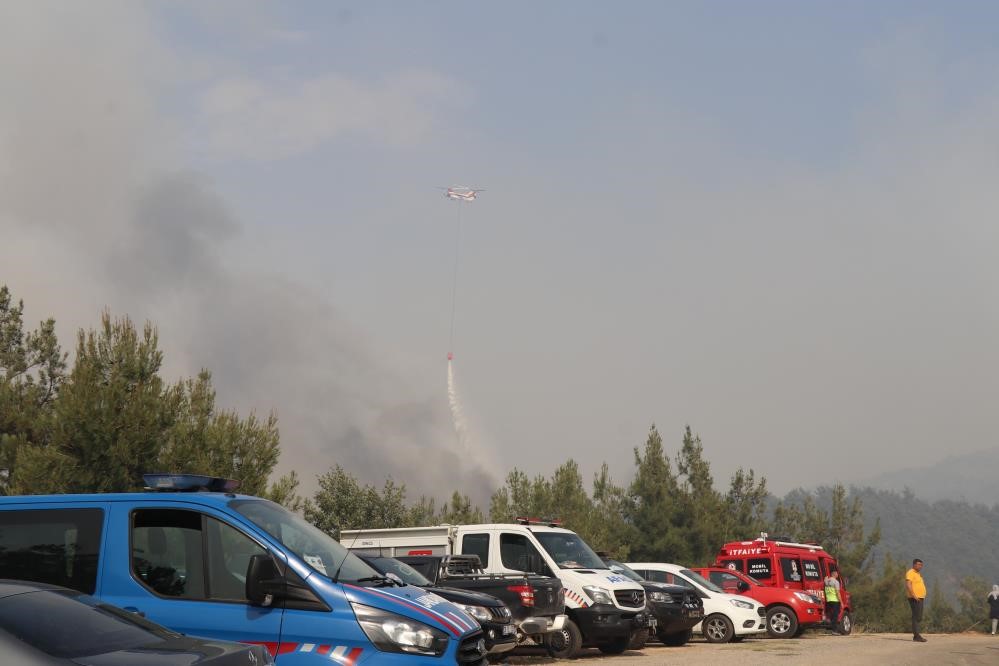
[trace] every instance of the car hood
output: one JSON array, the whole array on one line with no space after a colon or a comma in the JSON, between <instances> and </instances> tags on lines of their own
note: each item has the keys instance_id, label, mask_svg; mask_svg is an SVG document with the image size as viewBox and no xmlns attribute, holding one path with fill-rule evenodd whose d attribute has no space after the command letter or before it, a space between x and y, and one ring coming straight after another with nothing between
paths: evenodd
<instances>
[{"instance_id":1,"label":"car hood","mask_svg":"<svg viewBox=\"0 0 999 666\"><path fill-rule=\"evenodd\" d=\"M270 658L264 646L213 641L182 636L165 639L146 646L86 657L78 657L70 662L84 666L263 666Z\"/></svg>"},{"instance_id":2,"label":"car hood","mask_svg":"<svg viewBox=\"0 0 999 666\"><path fill-rule=\"evenodd\" d=\"M478 622L449 601L431 591L409 585L402 587L365 587L344 583L343 587L347 598L350 602L362 604L402 615L442 630L457 638L462 637L480 630Z\"/></svg>"},{"instance_id":3,"label":"car hood","mask_svg":"<svg viewBox=\"0 0 999 666\"><path fill-rule=\"evenodd\" d=\"M500 607L504 604L494 596L488 594L474 591L444 586L426 588L426 591L434 593L450 601L468 605L473 605L487 607Z\"/></svg>"}]
</instances>

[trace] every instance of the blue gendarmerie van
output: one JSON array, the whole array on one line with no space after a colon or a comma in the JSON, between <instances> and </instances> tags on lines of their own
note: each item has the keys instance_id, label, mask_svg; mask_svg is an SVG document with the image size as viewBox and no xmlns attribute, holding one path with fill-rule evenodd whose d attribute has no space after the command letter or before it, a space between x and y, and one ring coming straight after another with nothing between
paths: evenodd
<instances>
[{"instance_id":1,"label":"blue gendarmerie van","mask_svg":"<svg viewBox=\"0 0 999 666\"><path fill-rule=\"evenodd\" d=\"M383 577L319 529L277 504L255 497L234 494L235 482L200 475L145 475L150 492L140 493L0 497L0 578L30 580L69 587L141 615L176 631L196 636L265 645L281 666L326 664L412 666L428 664L486 664L482 631L473 617L434 594Z\"/></svg>"}]
</instances>

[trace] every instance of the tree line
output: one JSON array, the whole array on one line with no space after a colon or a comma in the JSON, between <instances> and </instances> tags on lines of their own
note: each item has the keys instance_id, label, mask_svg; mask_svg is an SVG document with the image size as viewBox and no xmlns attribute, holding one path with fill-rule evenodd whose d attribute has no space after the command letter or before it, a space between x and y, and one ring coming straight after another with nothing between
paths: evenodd
<instances>
[{"instance_id":1,"label":"tree line","mask_svg":"<svg viewBox=\"0 0 999 666\"><path fill-rule=\"evenodd\" d=\"M634 472L628 484L615 484L605 463L588 484L572 458L546 476L513 469L483 509L458 489L441 501L424 495L410 502L405 485L389 478L380 486L364 483L337 463L317 478L319 488L308 498L299 497L296 472L271 480L281 450L276 416L261 418L218 408L209 370L171 384L159 376L163 361L156 330L148 323L140 331L130 320L103 313L98 329L78 332L72 364L58 342L53 318L26 330L22 302L14 300L7 287L0 287L0 494L140 491L142 473L161 470L223 476L241 481L241 492L267 497L303 514L309 521L336 538L343 529L398 527L511 521L520 516L560 519L593 546L618 558L705 565L712 563L719 546L726 541L750 539L765 531L801 541L819 541L838 558L854 598L856 624L870 629L904 631L909 617L901 581L907 564L878 549L882 532L879 521L865 520L862 498L839 485L775 499L768 491L765 478L752 469L738 469L719 491L699 436L687 425L674 452L653 423L643 444L634 448ZM986 581L965 576L946 596L934 581L927 611L927 630L961 631L982 617Z\"/></svg>"}]
</instances>

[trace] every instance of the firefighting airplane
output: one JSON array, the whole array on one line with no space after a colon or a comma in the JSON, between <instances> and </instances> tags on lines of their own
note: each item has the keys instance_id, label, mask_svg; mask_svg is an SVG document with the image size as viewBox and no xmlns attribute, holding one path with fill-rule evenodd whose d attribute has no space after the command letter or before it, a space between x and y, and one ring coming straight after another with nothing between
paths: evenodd
<instances>
[{"instance_id":1,"label":"firefighting airplane","mask_svg":"<svg viewBox=\"0 0 999 666\"><path fill-rule=\"evenodd\" d=\"M463 186L451 186L453 187L439 188L445 191L445 197L452 200L466 202L470 202L476 199L478 193L486 190L482 189L476 189Z\"/></svg>"}]
</instances>

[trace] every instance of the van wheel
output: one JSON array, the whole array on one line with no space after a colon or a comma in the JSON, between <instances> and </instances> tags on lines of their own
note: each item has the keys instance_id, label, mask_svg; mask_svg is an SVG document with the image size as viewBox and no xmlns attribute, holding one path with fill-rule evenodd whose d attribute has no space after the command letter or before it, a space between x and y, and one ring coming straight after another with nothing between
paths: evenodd
<instances>
[{"instance_id":1,"label":"van wheel","mask_svg":"<svg viewBox=\"0 0 999 666\"><path fill-rule=\"evenodd\" d=\"M848 612L843 612L837 627L838 631L843 635L849 635L852 631L853 626L851 614Z\"/></svg>"},{"instance_id":2,"label":"van wheel","mask_svg":"<svg viewBox=\"0 0 999 666\"><path fill-rule=\"evenodd\" d=\"M620 654L627 650L631 642L632 638L631 636L626 636L618 638L606 643L600 644L597 646L601 653L615 655Z\"/></svg>"},{"instance_id":3,"label":"van wheel","mask_svg":"<svg viewBox=\"0 0 999 666\"><path fill-rule=\"evenodd\" d=\"M547 634L544 642L546 649L550 656L560 659L572 659L578 656L582 645L582 635L576 624L567 618L562 629L558 631L554 631Z\"/></svg>"},{"instance_id":4,"label":"van wheel","mask_svg":"<svg viewBox=\"0 0 999 666\"><path fill-rule=\"evenodd\" d=\"M798 629L798 622L794 611L786 606L778 605L770 609L767 613L767 631L770 636L776 638L788 638L794 636Z\"/></svg>"},{"instance_id":5,"label":"van wheel","mask_svg":"<svg viewBox=\"0 0 999 666\"><path fill-rule=\"evenodd\" d=\"M683 631L667 634L659 633L658 636L659 640L665 645L671 647L678 647L686 644L691 638L693 633L691 629L688 629Z\"/></svg>"},{"instance_id":6,"label":"van wheel","mask_svg":"<svg viewBox=\"0 0 999 666\"><path fill-rule=\"evenodd\" d=\"M734 628L732 622L725 616L717 613L708 616L703 620L702 633L705 639L711 643L725 643L730 642L734 634Z\"/></svg>"}]
</instances>

